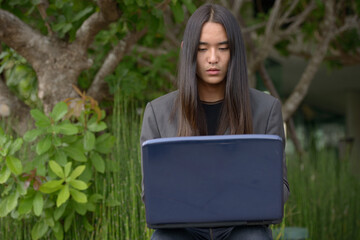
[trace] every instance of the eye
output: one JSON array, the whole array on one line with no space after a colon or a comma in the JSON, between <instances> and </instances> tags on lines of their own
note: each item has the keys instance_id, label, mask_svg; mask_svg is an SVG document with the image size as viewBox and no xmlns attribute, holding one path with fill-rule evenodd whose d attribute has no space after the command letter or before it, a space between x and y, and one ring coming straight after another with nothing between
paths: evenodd
<instances>
[{"instance_id":1,"label":"eye","mask_svg":"<svg viewBox=\"0 0 360 240\"><path fill-rule=\"evenodd\" d=\"M205 48L198 48L198 51L201 52L208 50Z\"/></svg>"},{"instance_id":2,"label":"eye","mask_svg":"<svg viewBox=\"0 0 360 240\"><path fill-rule=\"evenodd\" d=\"M222 47L224 48L219 48L219 50L224 51L228 50L230 48L228 47Z\"/></svg>"}]
</instances>

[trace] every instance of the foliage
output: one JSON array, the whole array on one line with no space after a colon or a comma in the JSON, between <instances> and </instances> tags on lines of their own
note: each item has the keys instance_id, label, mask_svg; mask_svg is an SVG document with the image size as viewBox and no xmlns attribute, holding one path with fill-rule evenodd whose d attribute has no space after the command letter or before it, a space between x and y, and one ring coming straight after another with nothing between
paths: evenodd
<instances>
[{"instance_id":1,"label":"foliage","mask_svg":"<svg viewBox=\"0 0 360 240\"><path fill-rule=\"evenodd\" d=\"M103 120L105 116L104 112L99 109L97 102L84 94L79 98L69 99L65 102L59 102L48 116L36 109L32 110L31 114L35 121L36 128L27 132L23 138L12 139L1 130L0 134L1 158L0 184L3 186L2 197L0 204L0 217L5 217L9 215L14 218L19 220L35 215L38 219L31 232L32 239L38 239L51 232L58 239L64 239L64 233L70 229L76 216L80 217L85 228L89 231L93 231L93 226L88 222L96 208L97 201L105 197L96 192L93 187L95 173L105 173L105 161L107 154L111 152L115 137L106 132L107 126ZM31 161L20 160L16 156L16 152L22 147L23 141L30 142L38 140L33 149L35 156Z\"/></svg>"},{"instance_id":2,"label":"foliage","mask_svg":"<svg viewBox=\"0 0 360 240\"><path fill-rule=\"evenodd\" d=\"M288 177L291 193L284 212L285 216L284 220L279 227L297 226L307 228L311 239L359 239L360 233L360 223L358 219L360 196L360 185L358 180L350 174L348 160L340 160L333 149L322 149L302 157L287 155ZM141 114L137 114L135 108L128 101L123 99L116 93L114 112L112 119L111 130L116 138L115 145L111 152L111 158L105 159L105 173L98 175L96 180L86 191L92 188L108 198L99 201L100 207L95 210L93 218L97 220L92 225L95 229L90 235L83 229L74 225L82 221L75 221L66 234L67 239L150 239L152 231L146 227L144 205L141 199L141 172L139 139L141 123ZM0 219L0 239L30 239L29 234L31 227L36 223L29 218L20 223L8 217ZM56 175L51 180L59 179ZM77 214L81 219L82 215Z\"/></svg>"},{"instance_id":3,"label":"foliage","mask_svg":"<svg viewBox=\"0 0 360 240\"><path fill-rule=\"evenodd\" d=\"M7 80L6 82L9 88L18 95L20 99L28 105L32 107L36 107L40 105L37 98L37 81L35 72L32 68L22 56L16 53L13 49L4 47L3 51L0 54L0 74L4 73Z\"/></svg>"}]
</instances>

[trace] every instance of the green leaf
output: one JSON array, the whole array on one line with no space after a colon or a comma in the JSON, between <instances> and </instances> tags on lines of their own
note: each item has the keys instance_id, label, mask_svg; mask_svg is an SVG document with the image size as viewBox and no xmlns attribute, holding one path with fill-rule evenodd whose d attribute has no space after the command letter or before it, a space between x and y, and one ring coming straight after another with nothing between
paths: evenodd
<instances>
[{"instance_id":1,"label":"green leaf","mask_svg":"<svg viewBox=\"0 0 360 240\"><path fill-rule=\"evenodd\" d=\"M65 218L64 227L65 232L67 232L69 229L72 223L73 218L74 220L74 215L75 215L73 211L72 213L71 213Z\"/></svg>"},{"instance_id":2,"label":"green leaf","mask_svg":"<svg viewBox=\"0 0 360 240\"><path fill-rule=\"evenodd\" d=\"M17 184L16 190L21 196L26 195L27 191L27 189L25 187L24 182L19 181Z\"/></svg>"},{"instance_id":3,"label":"green leaf","mask_svg":"<svg viewBox=\"0 0 360 240\"><path fill-rule=\"evenodd\" d=\"M104 173L105 171L105 163L101 156L99 154L95 153L93 153L90 158L91 161L93 166L95 167L96 171L101 172L99 173Z\"/></svg>"},{"instance_id":4,"label":"green leaf","mask_svg":"<svg viewBox=\"0 0 360 240\"><path fill-rule=\"evenodd\" d=\"M94 227L90 224L86 217L83 217L83 225L87 231L91 232L94 231Z\"/></svg>"},{"instance_id":5,"label":"green leaf","mask_svg":"<svg viewBox=\"0 0 360 240\"><path fill-rule=\"evenodd\" d=\"M23 140L21 138L17 138L12 144L10 148L9 156L10 155L16 154L15 153L19 150L20 150L21 147L23 143Z\"/></svg>"},{"instance_id":6,"label":"green leaf","mask_svg":"<svg viewBox=\"0 0 360 240\"><path fill-rule=\"evenodd\" d=\"M44 203L43 200L42 194L39 192L37 192L34 198L33 203L33 209L34 213L36 216L40 216L42 212Z\"/></svg>"},{"instance_id":7,"label":"green leaf","mask_svg":"<svg viewBox=\"0 0 360 240\"><path fill-rule=\"evenodd\" d=\"M46 233L48 229L48 225L43 221L40 221L36 223L32 229L31 234L33 240L36 240L42 238Z\"/></svg>"},{"instance_id":8,"label":"green leaf","mask_svg":"<svg viewBox=\"0 0 360 240\"><path fill-rule=\"evenodd\" d=\"M89 160L89 162L86 163L86 167L85 169L78 179L84 181L84 182L88 182L92 179L93 175L93 170L91 169L93 169L92 165Z\"/></svg>"},{"instance_id":9,"label":"green leaf","mask_svg":"<svg viewBox=\"0 0 360 240\"><path fill-rule=\"evenodd\" d=\"M51 227L54 227L55 223L53 218L50 216L49 216L44 219L44 220L47 225Z\"/></svg>"},{"instance_id":10,"label":"green leaf","mask_svg":"<svg viewBox=\"0 0 360 240\"><path fill-rule=\"evenodd\" d=\"M63 240L64 238L64 234L62 226L60 223L61 222L56 222L55 225L54 229L53 227L53 232L55 236L56 239L59 240Z\"/></svg>"},{"instance_id":11,"label":"green leaf","mask_svg":"<svg viewBox=\"0 0 360 240\"><path fill-rule=\"evenodd\" d=\"M59 177L61 178L65 178L65 176L64 172L62 168L59 164L52 160L50 162L49 160L49 165L51 170Z\"/></svg>"},{"instance_id":12,"label":"green leaf","mask_svg":"<svg viewBox=\"0 0 360 240\"><path fill-rule=\"evenodd\" d=\"M103 196L99 194L93 194L90 198L90 202L95 203L104 198L103 197Z\"/></svg>"},{"instance_id":13,"label":"green leaf","mask_svg":"<svg viewBox=\"0 0 360 240\"><path fill-rule=\"evenodd\" d=\"M105 130L107 127L106 123L101 121L100 123L99 121L99 123L95 121L95 122L92 123L87 126L88 130L92 131L93 132L99 132Z\"/></svg>"},{"instance_id":14,"label":"green leaf","mask_svg":"<svg viewBox=\"0 0 360 240\"><path fill-rule=\"evenodd\" d=\"M27 214L31 211L33 204L33 199L32 197L30 198L21 199L19 203L18 211L20 215Z\"/></svg>"},{"instance_id":15,"label":"green leaf","mask_svg":"<svg viewBox=\"0 0 360 240\"><path fill-rule=\"evenodd\" d=\"M181 3L179 2L175 3L177 4L170 4L171 9L173 13L176 23L180 23L183 22L184 18L184 14Z\"/></svg>"},{"instance_id":16,"label":"green leaf","mask_svg":"<svg viewBox=\"0 0 360 240\"><path fill-rule=\"evenodd\" d=\"M2 144L1 148L0 149L0 153L2 156L6 156L8 154L10 146L11 146L12 141L7 141L6 144Z\"/></svg>"},{"instance_id":17,"label":"green leaf","mask_svg":"<svg viewBox=\"0 0 360 240\"><path fill-rule=\"evenodd\" d=\"M66 135L73 135L78 133L78 128L74 125L70 123L65 123L58 125L59 129L59 133Z\"/></svg>"},{"instance_id":18,"label":"green leaf","mask_svg":"<svg viewBox=\"0 0 360 240\"><path fill-rule=\"evenodd\" d=\"M0 203L0 217L4 217L8 215L6 214L10 213L7 211L7 206L8 198L3 198L1 202Z\"/></svg>"},{"instance_id":19,"label":"green leaf","mask_svg":"<svg viewBox=\"0 0 360 240\"><path fill-rule=\"evenodd\" d=\"M87 201L87 196L83 193L74 189L70 189L70 191L71 195L76 202L81 203L86 203Z\"/></svg>"},{"instance_id":20,"label":"green leaf","mask_svg":"<svg viewBox=\"0 0 360 240\"><path fill-rule=\"evenodd\" d=\"M57 200L56 204L58 208L60 206L67 201L70 195L69 190L69 185L67 184L65 185L64 185L59 194Z\"/></svg>"},{"instance_id":21,"label":"green leaf","mask_svg":"<svg viewBox=\"0 0 360 240\"><path fill-rule=\"evenodd\" d=\"M61 137L60 139L57 135L53 135L52 138L53 142L53 146L58 147L60 147L62 144Z\"/></svg>"},{"instance_id":22,"label":"green leaf","mask_svg":"<svg viewBox=\"0 0 360 240\"><path fill-rule=\"evenodd\" d=\"M54 159L55 161L62 166L65 166L67 163L67 156L64 151L60 150L58 150L55 152Z\"/></svg>"},{"instance_id":23,"label":"green leaf","mask_svg":"<svg viewBox=\"0 0 360 240\"><path fill-rule=\"evenodd\" d=\"M61 102L57 103L53 109L53 110L50 115L53 119L53 120L57 122L58 121L63 118L66 114L68 110L67 104L64 102Z\"/></svg>"},{"instance_id":24,"label":"green leaf","mask_svg":"<svg viewBox=\"0 0 360 240\"><path fill-rule=\"evenodd\" d=\"M69 182L71 186L79 190L84 190L88 188L87 184L84 182L80 180L72 180Z\"/></svg>"},{"instance_id":25,"label":"green leaf","mask_svg":"<svg viewBox=\"0 0 360 240\"><path fill-rule=\"evenodd\" d=\"M95 147L96 151L97 151L104 154L110 153L115 142L115 138L108 133L102 135L96 139L96 145Z\"/></svg>"},{"instance_id":26,"label":"green leaf","mask_svg":"<svg viewBox=\"0 0 360 240\"><path fill-rule=\"evenodd\" d=\"M18 202L19 194L16 192L12 194L7 198L7 202L6 209L8 213L12 211L17 206Z\"/></svg>"},{"instance_id":27,"label":"green leaf","mask_svg":"<svg viewBox=\"0 0 360 240\"><path fill-rule=\"evenodd\" d=\"M55 209L54 213L54 217L55 221L58 221L62 216L66 208L67 204L66 202L65 204L63 204L59 207Z\"/></svg>"},{"instance_id":28,"label":"green leaf","mask_svg":"<svg viewBox=\"0 0 360 240\"><path fill-rule=\"evenodd\" d=\"M67 136L63 136L62 138L62 142L67 143L69 145L70 145L75 142L78 138L78 136L76 135L69 135Z\"/></svg>"},{"instance_id":29,"label":"green leaf","mask_svg":"<svg viewBox=\"0 0 360 240\"><path fill-rule=\"evenodd\" d=\"M112 192L106 201L106 205L109 207L113 207L120 206L120 202L113 197L113 193Z\"/></svg>"},{"instance_id":30,"label":"green leaf","mask_svg":"<svg viewBox=\"0 0 360 240\"><path fill-rule=\"evenodd\" d=\"M87 211L87 209L86 204L81 203L77 203L76 201L71 202L73 203L73 207L74 207L76 212L81 215L85 215Z\"/></svg>"},{"instance_id":31,"label":"green leaf","mask_svg":"<svg viewBox=\"0 0 360 240\"><path fill-rule=\"evenodd\" d=\"M88 131L86 131L84 137L84 150L86 151L90 151L94 148L95 142L95 136L92 132Z\"/></svg>"},{"instance_id":32,"label":"green leaf","mask_svg":"<svg viewBox=\"0 0 360 240\"><path fill-rule=\"evenodd\" d=\"M75 179L79 176L80 176L83 171L84 171L86 167L85 165L81 165L76 168L75 169L71 174L70 177L70 181Z\"/></svg>"},{"instance_id":33,"label":"green leaf","mask_svg":"<svg viewBox=\"0 0 360 240\"><path fill-rule=\"evenodd\" d=\"M2 184L6 182L10 176L11 175L11 171L5 166L3 166L0 172L0 184Z\"/></svg>"},{"instance_id":34,"label":"green leaf","mask_svg":"<svg viewBox=\"0 0 360 240\"><path fill-rule=\"evenodd\" d=\"M9 155L9 156L6 157L6 162L7 166L11 171L12 172L16 175L18 175L22 173L22 166L21 161L17 158Z\"/></svg>"},{"instance_id":35,"label":"green leaf","mask_svg":"<svg viewBox=\"0 0 360 240\"><path fill-rule=\"evenodd\" d=\"M78 21L79 20L83 17L89 13L93 11L93 7L91 6L86 7L84 10L83 10L76 14L72 20L72 22Z\"/></svg>"},{"instance_id":36,"label":"green leaf","mask_svg":"<svg viewBox=\"0 0 360 240\"><path fill-rule=\"evenodd\" d=\"M82 162L86 162L87 160L87 159L84 154L81 150L75 147L69 147L71 146L63 148L64 152L71 158L77 161Z\"/></svg>"},{"instance_id":37,"label":"green leaf","mask_svg":"<svg viewBox=\"0 0 360 240\"><path fill-rule=\"evenodd\" d=\"M41 140L40 140L36 146L36 151L38 155L40 155L46 152L50 149L52 142L51 135L48 135L45 137Z\"/></svg>"},{"instance_id":38,"label":"green leaf","mask_svg":"<svg viewBox=\"0 0 360 240\"><path fill-rule=\"evenodd\" d=\"M72 162L70 162L66 164L64 169L65 171L65 177L66 179L69 175L71 170Z\"/></svg>"},{"instance_id":39,"label":"green leaf","mask_svg":"<svg viewBox=\"0 0 360 240\"><path fill-rule=\"evenodd\" d=\"M44 193L50 193L55 192L62 188L62 183L65 181L63 180L55 180L44 183L40 186L39 190Z\"/></svg>"},{"instance_id":40,"label":"green leaf","mask_svg":"<svg viewBox=\"0 0 360 240\"><path fill-rule=\"evenodd\" d=\"M15 180L15 178L10 178L7 182L7 183L2 186L4 187L2 192L1 195L1 196L5 196L9 194L9 193L13 188Z\"/></svg>"},{"instance_id":41,"label":"green leaf","mask_svg":"<svg viewBox=\"0 0 360 240\"><path fill-rule=\"evenodd\" d=\"M37 109L34 109L30 111L30 112L35 121L35 124L36 126L41 128L48 127L51 125L51 122L49 118L43 113Z\"/></svg>"},{"instance_id":42,"label":"green leaf","mask_svg":"<svg viewBox=\"0 0 360 240\"><path fill-rule=\"evenodd\" d=\"M87 210L91 212L95 212L96 208L95 204L88 201L86 204Z\"/></svg>"},{"instance_id":43,"label":"green leaf","mask_svg":"<svg viewBox=\"0 0 360 240\"><path fill-rule=\"evenodd\" d=\"M55 223L53 217L53 209L51 208L49 208L45 210L45 217L43 218L45 222L48 226L53 227L51 228L55 227Z\"/></svg>"},{"instance_id":44,"label":"green leaf","mask_svg":"<svg viewBox=\"0 0 360 240\"><path fill-rule=\"evenodd\" d=\"M183 2L188 10L189 10L190 14L193 14L196 10L197 9L194 3L190 0L183 0Z\"/></svg>"},{"instance_id":45,"label":"green leaf","mask_svg":"<svg viewBox=\"0 0 360 240\"><path fill-rule=\"evenodd\" d=\"M34 130L30 130L26 132L24 136L24 140L27 142L31 142L33 141L44 132L43 129L32 129Z\"/></svg>"}]
</instances>

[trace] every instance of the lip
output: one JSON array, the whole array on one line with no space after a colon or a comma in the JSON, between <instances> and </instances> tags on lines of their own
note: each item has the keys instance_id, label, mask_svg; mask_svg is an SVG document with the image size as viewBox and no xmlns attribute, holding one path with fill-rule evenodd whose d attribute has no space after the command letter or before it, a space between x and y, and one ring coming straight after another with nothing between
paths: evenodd
<instances>
[{"instance_id":1,"label":"lip","mask_svg":"<svg viewBox=\"0 0 360 240\"><path fill-rule=\"evenodd\" d=\"M207 72L207 73L211 75L215 75L219 74L220 70L216 68L211 68L205 71Z\"/></svg>"}]
</instances>

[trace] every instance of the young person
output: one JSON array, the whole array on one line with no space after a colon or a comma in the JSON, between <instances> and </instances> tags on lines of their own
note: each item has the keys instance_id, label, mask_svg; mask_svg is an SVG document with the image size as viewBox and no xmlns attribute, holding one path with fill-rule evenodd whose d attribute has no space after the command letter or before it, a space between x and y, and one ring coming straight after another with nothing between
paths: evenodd
<instances>
[{"instance_id":1,"label":"young person","mask_svg":"<svg viewBox=\"0 0 360 240\"><path fill-rule=\"evenodd\" d=\"M147 104L144 115L141 136L141 144L148 139L181 136L238 134L270 134L279 135L284 140L284 133L280 102L276 99L259 91L249 88L248 83L245 50L240 29L235 17L224 7L212 4L205 4L196 10L189 20L185 30L181 47L180 60L178 74L178 90L154 100ZM271 230L265 226L237 226L222 228L196 228L156 230L151 238L155 240L198 239L272 239ZM286 171L285 158L284 159L283 179L284 187L284 202L286 201L289 193Z\"/></svg>"}]
</instances>

